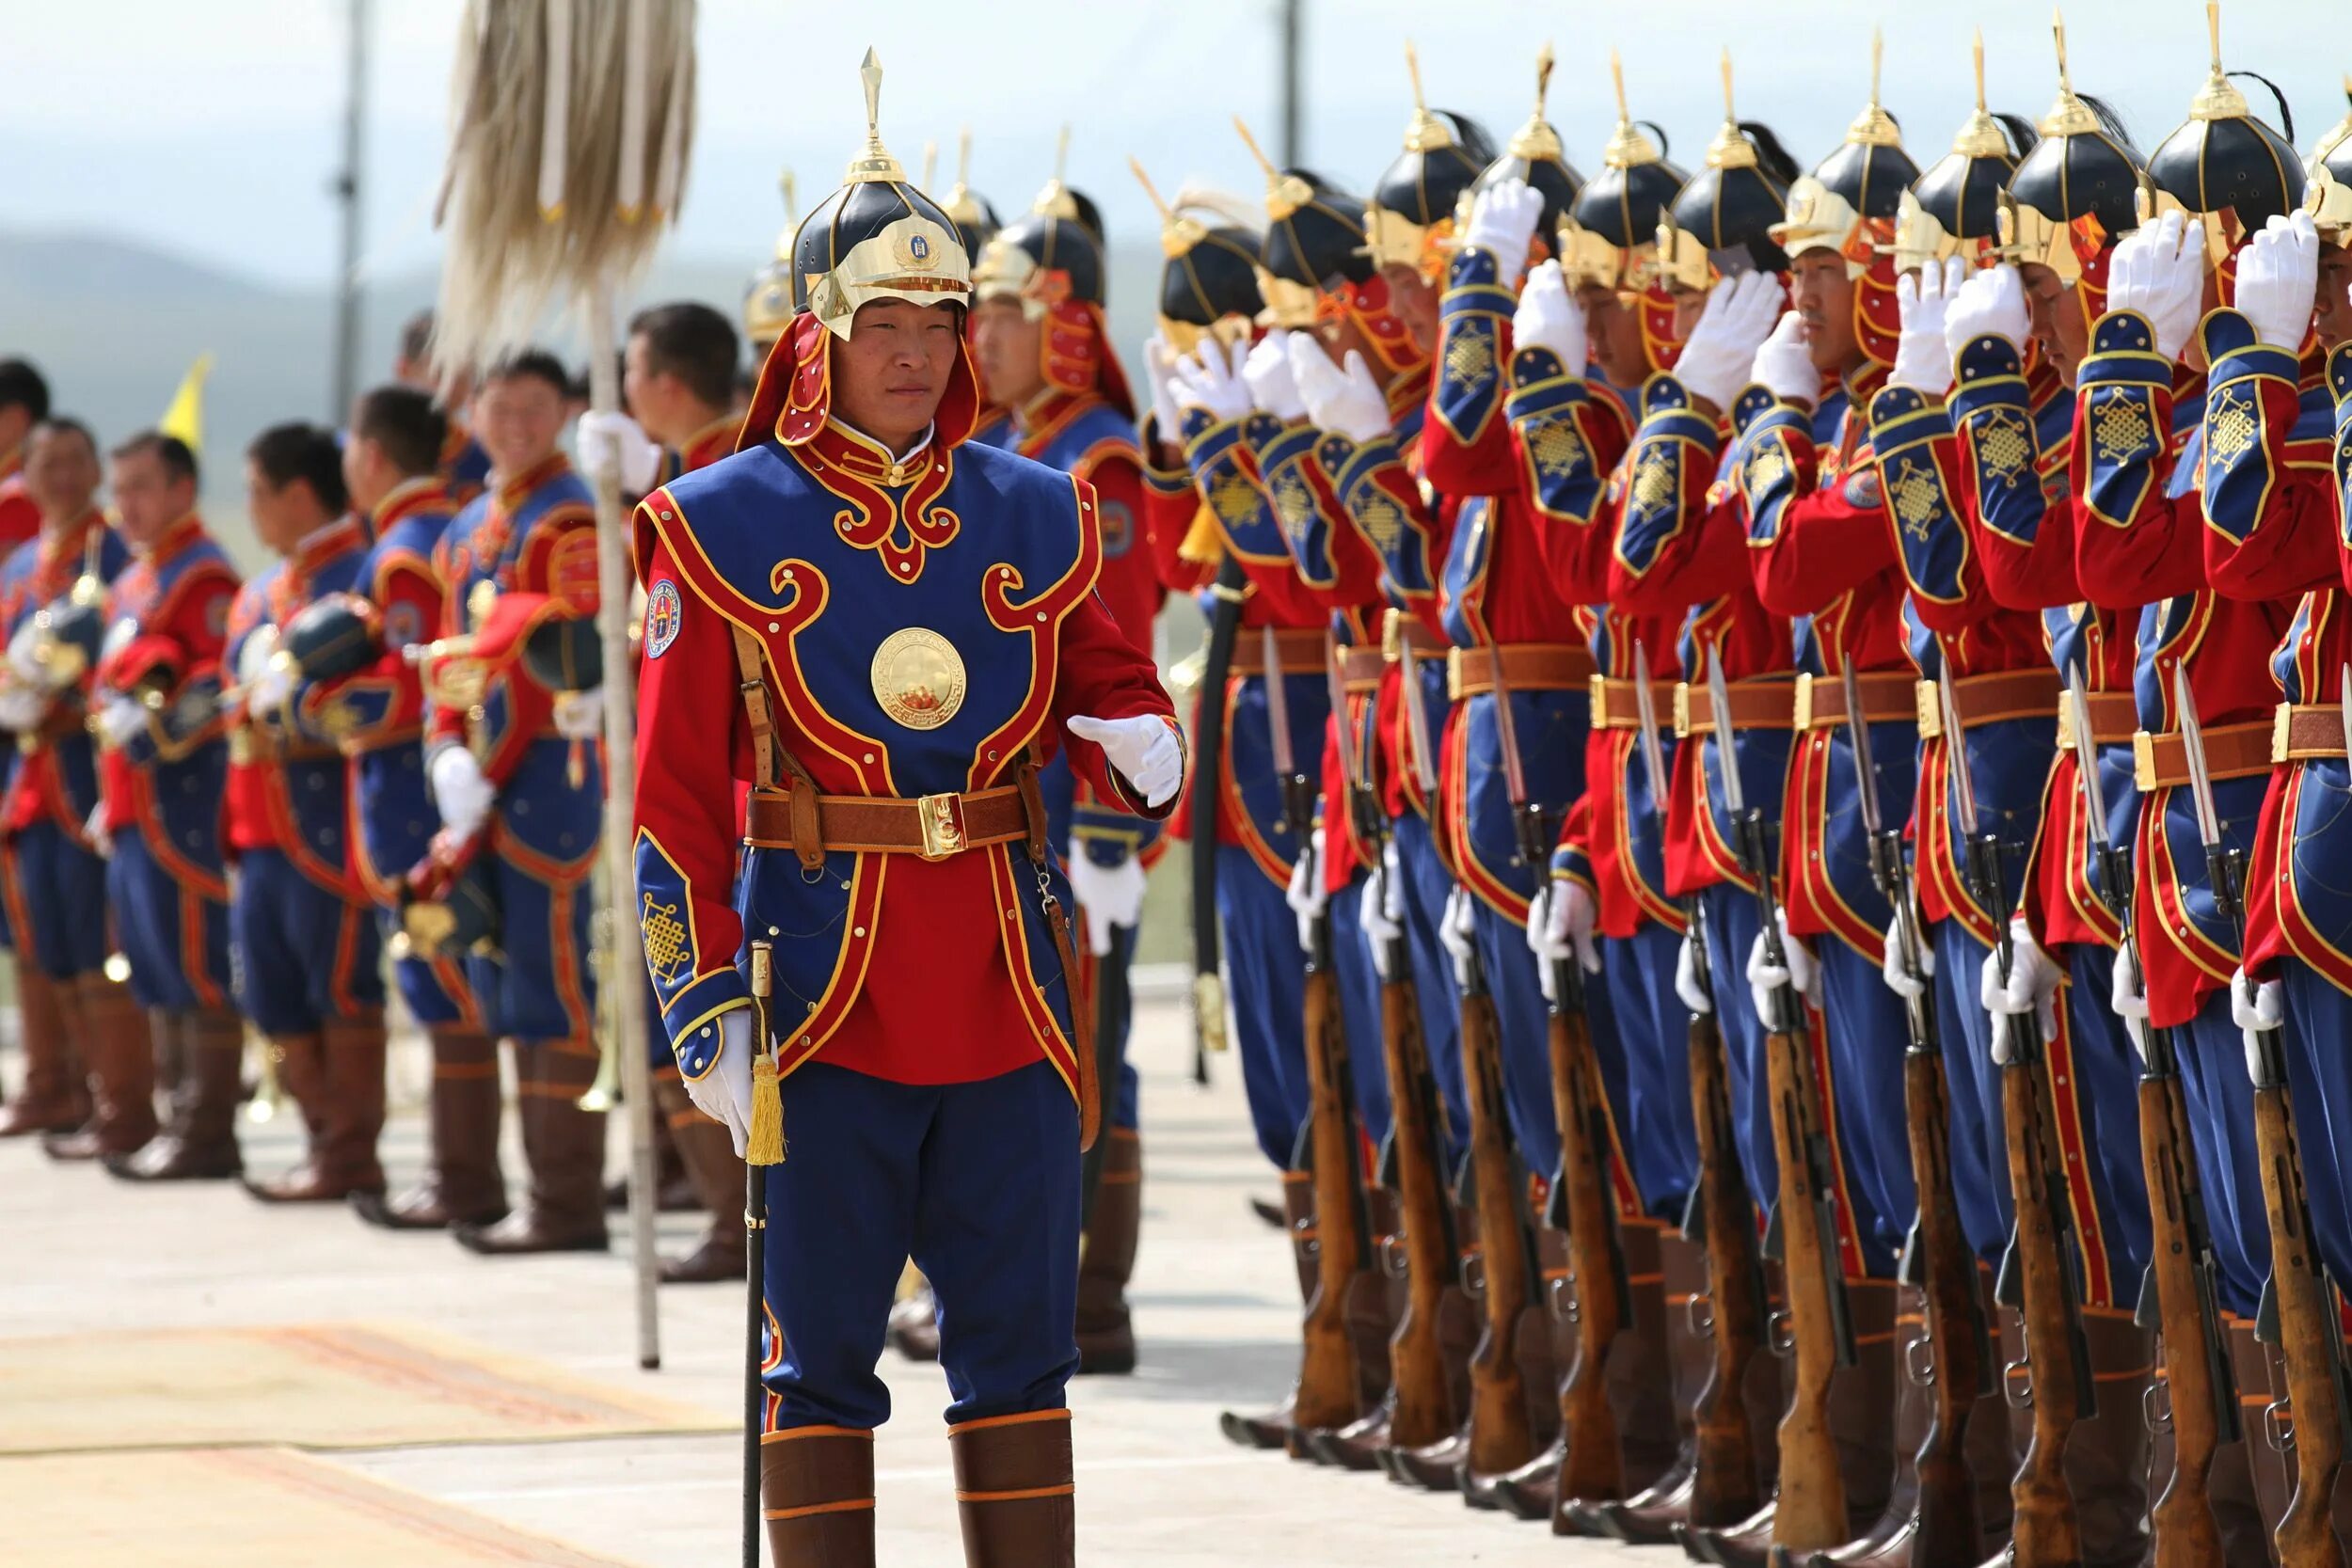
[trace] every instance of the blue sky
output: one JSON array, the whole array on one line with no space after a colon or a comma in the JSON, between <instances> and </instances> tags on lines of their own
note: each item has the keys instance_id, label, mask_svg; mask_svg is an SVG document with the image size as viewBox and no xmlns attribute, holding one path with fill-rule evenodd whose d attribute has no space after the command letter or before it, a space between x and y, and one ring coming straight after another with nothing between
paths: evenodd
<instances>
[{"instance_id":1,"label":"blue sky","mask_svg":"<svg viewBox=\"0 0 2352 1568\"><path fill-rule=\"evenodd\" d=\"M697 257L757 259L782 218L776 173L794 166L805 198L831 187L861 128L855 64L870 40L885 60L884 135L911 166L932 136L950 166L959 125L975 130L975 185L1016 211L1046 178L1059 124L1073 122L1072 180L1104 202L1114 233L1148 233L1149 210L1123 166L1138 153L1167 191L1195 174L1254 196L1261 183L1225 122L1238 110L1271 138L1276 89L1273 0L907 0L865 8L792 0L702 0L702 119L678 249ZM1986 0L1976 8L1659 0L1606 7L1498 0L1307 0L1308 159L1335 178L1360 186L1392 155L1408 104L1400 45L1414 37L1433 103L1472 111L1502 135L1526 115L1534 51L1549 38L1561 55L1551 104L1573 160L1591 166L1610 124L1606 50L1622 48L1636 114L1662 121L1684 162L1696 156L1720 116L1714 56L1733 47L1743 114L1772 121L1802 161L1820 157L1864 98L1871 25L1888 29L1884 96L1923 166L1942 151L1968 105L1970 25L1985 28L1992 106L2040 116L2054 88L2048 8L2039 0ZM338 0L82 0L81 4L11 7L0 131L10 169L0 226L105 229L272 281L320 284L332 267L335 216L327 192L341 126L344 6ZM427 226L459 0L376 0L368 261L379 272L429 265L437 249ZM2177 123L2205 68L2203 7L2195 0L2081 0L2068 17L2075 82L2121 103L2144 151ZM2311 0L2235 0L2222 18L2229 64L2264 71L2289 91L2302 145L2344 112L2340 75L2352 53L2315 26Z\"/></svg>"}]
</instances>

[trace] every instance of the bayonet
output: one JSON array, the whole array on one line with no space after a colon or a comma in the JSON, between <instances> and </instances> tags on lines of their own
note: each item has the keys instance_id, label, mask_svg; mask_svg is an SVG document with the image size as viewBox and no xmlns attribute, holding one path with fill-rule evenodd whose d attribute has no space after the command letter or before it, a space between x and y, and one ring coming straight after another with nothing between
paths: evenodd
<instances>
[{"instance_id":1,"label":"bayonet","mask_svg":"<svg viewBox=\"0 0 2352 1568\"><path fill-rule=\"evenodd\" d=\"M1286 683L1279 657L1279 640L1275 626L1269 623L1261 628L1262 652L1274 766L1278 778L1287 784L1295 774L1295 758L1290 729Z\"/></svg>"},{"instance_id":2,"label":"bayonet","mask_svg":"<svg viewBox=\"0 0 2352 1568\"><path fill-rule=\"evenodd\" d=\"M1716 735L1719 765L1727 809L1735 819L1743 817L1746 810L1737 762L1727 680L1723 670L1720 648L1713 648L1709 650L1708 682L1711 723Z\"/></svg>"},{"instance_id":3,"label":"bayonet","mask_svg":"<svg viewBox=\"0 0 2352 1568\"><path fill-rule=\"evenodd\" d=\"M1653 810L1662 817L1668 784L1652 689L1643 642L1637 639L1634 643L1633 687L1640 729L1640 738Z\"/></svg>"},{"instance_id":4,"label":"bayonet","mask_svg":"<svg viewBox=\"0 0 2352 1568\"><path fill-rule=\"evenodd\" d=\"M1419 674L1419 657L1408 640L1400 644L1400 670L1403 698L1406 715L1412 765L1417 784L1424 799L1434 799L1438 784L1435 758L1425 695Z\"/></svg>"}]
</instances>

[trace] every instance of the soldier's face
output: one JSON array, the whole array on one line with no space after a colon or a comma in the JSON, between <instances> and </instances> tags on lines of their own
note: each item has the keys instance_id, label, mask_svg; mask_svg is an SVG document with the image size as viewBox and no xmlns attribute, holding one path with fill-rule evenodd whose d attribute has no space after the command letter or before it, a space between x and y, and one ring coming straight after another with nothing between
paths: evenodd
<instances>
[{"instance_id":1,"label":"soldier's face","mask_svg":"<svg viewBox=\"0 0 2352 1568\"><path fill-rule=\"evenodd\" d=\"M2067 385L2073 386L2077 368L2088 350L2089 327L2074 292L2052 268L2037 263L2025 263L2020 272L2028 305L2032 336L2045 358Z\"/></svg>"},{"instance_id":2,"label":"soldier's face","mask_svg":"<svg viewBox=\"0 0 2352 1568\"><path fill-rule=\"evenodd\" d=\"M972 314L972 344L974 356L990 402L1008 407L1021 407L1043 388L1042 358L1043 322L1029 320L1018 300L999 297L977 304Z\"/></svg>"},{"instance_id":3,"label":"soldier's face","mask_svg":"<svg viewBox=\"0 0 2352 1568\"><path fill-rule=\"evenodd\" d=\"M553 453L567 416L566 394L536 374L514 374L483 383L472 404L472 430L499 473L511 476L529 468Z\"/></svg>"},{"instance_id":4,"label":"soldier's face","mask_svg":"<svg viewBox=\"0 0 2352 1568\"><path fill-rule=\"evenodd\" d=\"M99 482L99 465L95 449L78 430L56 425L37 426L31 438L24 472L28 491L46 517L60 523L75 520L88 511Z\"/></svg>"},{"instance_id":5,"label":"soldier's face","mask_svg":"<svg viewBox=\"0 0 2352 1568\"><path fill-rule=\"evenodd\" d=\"M1793 302L1805 325L1806 339L1815 368L1826 377L1845 373L1861 356L1854 325L1854 281L1849 277L1845 257L1830 249L1814 249L1796 258L1792 268Z\"/></svg>"},{"instance_id":6,"label":"soldier's face","mask_svg":"<svg viewBox=\"0 0 2352 1568\"><path fill-rule=\"evenodd\" d=\"M1616 290L1596 283L1580 285L1576 296L1586 316L1588 341L1593 359L1609 384L1622 388L1639 387L1648 371L1637 314L1621 300ZM1567 367L1573 374L1579 368Z\"/></svg>"},{"instance_id":7,"label":"soldier's face","mask_svg":"<svg viewBox=\"0 0 2352 1568\"><path fill-rule=\"evenodd\" d=\"M844 422L898 451L905 450L931 421L945 395L961 343L961 324L955 307L946 304L919 306L904 299L885 298L868 302L857 310L849 340L834 339L830 345L833 413Z\"/></svg>"},{"instance_id":8,"label":"soldier's face","mask_svg":"<svg viewBox=\"0 0 2352 1568\"><path fill-rule=\"evenodd\" d=\"M1435 352L1439 333L1439 293L1417 269L1400 264L1383 266L1381 275L1388 287L1391 309L1405 327L1415 345L1424 354Z\"/></svg>"},{"instance_id":9,"label":"soldier's face","mask_svg":"<svg viewBox=\"0 0 2352 1568\"><path fill-rule=\"evenodd\" d=\"M2352 250L2328 242L2322 245L2318 262L2316 328L2324 347L2330 350L2352 340Z\"/></svg>"},{"instance_id":10,"label":"soldier's face","mask_svg":"<svg viewBox=\"0 0 2352 1568\"><path fill-rule=\"evenodd\" d=\"M110 486L123 536L135 548L146 548L172 524L194 508L195 483L186 478L174 479L153 449L143 448L111 460Z\"/></svg>"}]
</instances>

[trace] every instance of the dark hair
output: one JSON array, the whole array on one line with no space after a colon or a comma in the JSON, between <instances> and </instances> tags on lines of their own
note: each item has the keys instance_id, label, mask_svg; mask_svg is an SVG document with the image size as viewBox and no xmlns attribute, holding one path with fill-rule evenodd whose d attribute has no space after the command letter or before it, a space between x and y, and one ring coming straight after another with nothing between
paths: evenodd
<instances>
[{"instance_id":1,"label":"dark hair","mask_svg":"<svg viewBox=\"0 0 2352 1568\"><path fill-rule=\"evenodd\" d=\"M95 458L100 449L95 436L89 426L81 420L69 416L51 414L38 420L27 438L44 432L69 434L78 436Z\"/></svg>"},{"instance_id":2,"label":"dark hair","mask_svg":"<svg viewBox=\"0 0 2352 1568\"><path fill-rule=\"evenodd\" d=\"M2291 144L2295 141L2295 126L2290 106L2282 90L2265 75L2249 70L2239 70L2227 72L2230 77L2249 79L2259 82L2271 92L2280 113L2281 130L2285 140Z\"/></svg>"},{"instance_id":3,"label":"dark hair","mask_svg":"<svg viewBox=\"0 0 2352 1568\"><path fill-rule=\"evenodd\" d=\"M332 431L294 420L270 427L256 436L247 450L247 456L273 486L282 488L297 481L307 483L325 512L338 516L348 508L348 499L342 471L340 448Z\"/></svg>"},{"instance_id":4,"label":"dark hair","mask_svg":"<svg viewBox=\"0 0 2352 1568\"><path fill-rule=\"evenodd\" d=\"M1790 184L1801 176L1801 167L1768 123L1753 120L1740 120L1738 127L1756 147L1758 166L1773 182L1784 186Z\"/></svg>"},{"instance_id":5,"label":"dark hair","mask_svg":"<svg viewBox=\"0 0 2352 1568\"><path fill-rule=\"evenodd\" d=\"M400 340L400 353L405 359L421 362L427 356L435 325L435 316L433 310L425 309L409 318L403 327Z\"/></svg>"},{"instance_id":6,"label":"dark hair","mask_svg":"<svg viewBox=\"0 0 2352 1568\"><path fill-rule=\"evenodd\" d=\"M491 364L482 376L481 385L528 377L541 380L554 389L560 397L569 399L573 394L573 381L570 373L557 357L544 349L525 348L505 356Z\"/></svg>"},{"instance_id":7,"label":"dark hair","mask_svg":"<svg viewBox=\"0 0 2352 1568\"><path fill-rule=\"evenodd\" d=\"M2089 94L2077 94L2081 102L2091 110L2104 132L2120 146L2130 150L2133 146L2127 126L2120 112L2103 98Z\"/></svg>"},{"instance_id":8,"label":"dark hair","mask_svg":"<svg viewBox=\"0 0 2352 1568\"><path fill-rule=\"evenodd\" d=\"M0 358L0 408L20 407L25 410L32 422L39 423L48 419L51 406L51 393L45 379L30 361L20 357Z\"/></svg>"},{"instance_id":9,"label":"dark hair","mask_svg":"<svg viewBox=\"0 0 2352 1568\"><path fill-rule=\"evenodd\" d=\"M658 306L638 313L629 323L629 335L644 339L646 368L653 372L674 374L705 404L723 410L730 403L739 350L737 331L726 316L706 305L692 301Z\"/></svg>"},{"instance_id":10,"label":"dark hair","mask_svg":"<svg viewBox=\"0 0 2352 1568\"><path fill-rule=\"evenodd\" d=\"M139 432L115 447L109 454L112 459L121 460L151 452L161 464L169 479L198 483L199 469L196 454L183 439L157 430Z\"/></svg>"},{"instance_id":11,"label":"dark hair","mask_svg":"<svg viewBox=\"0 0 2352 1568\"><path fill-rule=\"evenodd\" d=\"M1470 116L1447 109L1433 110L1437 118L1450 125L1454 134L1456 142L1471 163L1482 165L1492 163L1499 154L1490 135L1480 123Z\"/></svg>"},{"instance_id":12,"label":"dark hair","mask_svg":"<svg viewBox=\"0 0 2352 1568\"><path fill-rule=\"evenodd\" d=\"M363 393L354 411L350 435L373 440L389 460L405 476L414 478L437 470L448 434L448 421L428 392L397 384L386 384Z\"/></svg>"},{"instance_id":13,"label":"dark hair","mask_svg":"<svg viewBox=\"0 0 2352 1568\"><path fill-rule=\"evenodd\" d=\"M2021 160L2038 144L2040 137L2033 122L2027 118L2014 114L1995 112L1993 117L2006 131L2014 155Z\"/></svg>"}]
</instances>

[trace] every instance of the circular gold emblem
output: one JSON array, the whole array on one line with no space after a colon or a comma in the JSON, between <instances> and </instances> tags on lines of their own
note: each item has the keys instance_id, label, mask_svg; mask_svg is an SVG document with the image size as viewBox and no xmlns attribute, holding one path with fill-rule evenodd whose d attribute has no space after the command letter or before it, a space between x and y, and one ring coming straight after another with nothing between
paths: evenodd
<instances>
[{"instance_id":1,"label":"circular gold emblem","mask_svg":"<svg viewBox=\"0 0 2352 1568\"><path fill-rule=\"evenodd\" d=\"M966 691L966 672L960 655L946 637L919 626L897 631L883 641L872 660L870 679L874 695L887 716L902 726L918 731L937 728L949 721L961 706Z\"/></svg>"}]
</instances>

